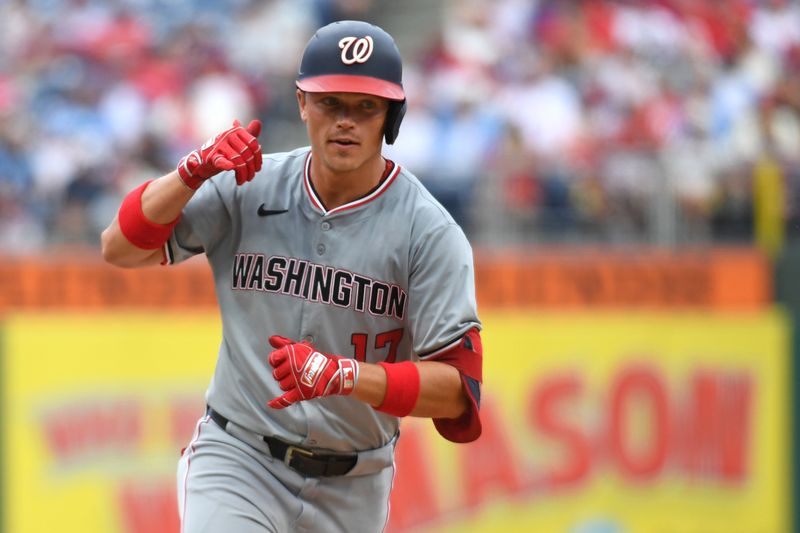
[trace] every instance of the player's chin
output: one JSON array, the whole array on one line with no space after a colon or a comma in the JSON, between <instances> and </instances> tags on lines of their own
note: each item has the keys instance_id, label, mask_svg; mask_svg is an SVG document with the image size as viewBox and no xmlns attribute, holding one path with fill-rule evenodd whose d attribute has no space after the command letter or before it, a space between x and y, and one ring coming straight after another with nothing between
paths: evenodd
<instances>
[{"instance_id":1,"label":"player's chin","mask_svg":"<svg viewBox=\"0 0 800 533\"><path fill-rule=\"evenodd\" d=\"M338 171L349 171L358 168L363 162L363 158L359 151L353 150L348 150L344 151L333 149L328 152L328 160L331 167Z\"/></svg>"}]
</instances>

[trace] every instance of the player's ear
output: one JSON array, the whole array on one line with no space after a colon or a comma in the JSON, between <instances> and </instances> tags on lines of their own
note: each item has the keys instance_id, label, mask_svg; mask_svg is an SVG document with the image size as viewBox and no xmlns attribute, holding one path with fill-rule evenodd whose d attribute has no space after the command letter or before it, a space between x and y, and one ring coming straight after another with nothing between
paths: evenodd
<instances>
[{"instance_id":1,"label":"player's ear","mask_svg":"<svg viewBox=\"0 0 800 533\"><path fill-rule=\"evenodd\" d=\"M303 122L307 121L306 102L306 95L304 91L297 89L296 94L299 108L300 116Z\"/></svg>"}]
</instances>

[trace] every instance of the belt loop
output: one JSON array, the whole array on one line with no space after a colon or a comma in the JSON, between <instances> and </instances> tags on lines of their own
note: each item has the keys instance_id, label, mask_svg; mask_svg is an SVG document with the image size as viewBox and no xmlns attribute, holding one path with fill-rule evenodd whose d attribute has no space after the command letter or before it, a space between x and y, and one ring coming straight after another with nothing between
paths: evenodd
<instances>
[{"instance_id":1,"label":"belt loop","mask_svg":"<svg viewBox=\"0 0 800 533\"><path fill-rule=\"evenodd\" d=\"M206 413L221 429L227 431L227 426L229 422L226 418L214 410L208 405Z\"/></svg>"}]
</instances>

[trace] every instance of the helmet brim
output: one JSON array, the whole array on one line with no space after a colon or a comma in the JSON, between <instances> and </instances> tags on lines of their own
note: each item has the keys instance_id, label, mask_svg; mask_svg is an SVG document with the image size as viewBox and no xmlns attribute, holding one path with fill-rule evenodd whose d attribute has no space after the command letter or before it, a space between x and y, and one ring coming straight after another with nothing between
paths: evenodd
<instances>
[{"instance_id":1,"label":"helmet brim","mask_svg":"<svg viewBox=\"0 0 800 533\"><path fill-rule=\"evenodd\" d=\"M366 76L348 75L322 75L301 79L296 82L298 88L304 91L313 93L326 92L336 92L359 93L382 97L390 100L399 101L405 100L405 95L402 86L388 81Z\"/></svg>"}]
</instances>

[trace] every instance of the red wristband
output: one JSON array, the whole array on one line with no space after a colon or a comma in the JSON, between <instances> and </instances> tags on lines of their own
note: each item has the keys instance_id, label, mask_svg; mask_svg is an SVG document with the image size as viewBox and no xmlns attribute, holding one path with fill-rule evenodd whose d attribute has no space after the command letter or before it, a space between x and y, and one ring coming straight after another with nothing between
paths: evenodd
<instances>
[{"instance_id":1,"label":"red wristband","mask_svg":"<svg viewBox=\"0 0 800 533\"><path fill-rule=\"evenodd\" d=\"M407 361L400 363L388 363L382 362L377 364L383 367L387 378L386 392L383 402L375 408L376 410L399 417L408 416L413 410L420 395L420 377L418 368L413 362Z\"/></svg>"},{"instance_id":2,"label":"red wristband","mask_svg":"<svg viewBox=\"0 0 800 533\"><path fill-rule=\"evenodd\" d=\"M136 247L147 250L153 250L162 247L169 238L174 227L180 219L180 215L173 221L167 224L159 224L147 219L142 209L141 200L144 190L152 180L134 189L124 198L118 214L118 218L120 229L124 236Z\"/></svg>"}]
</instances>

